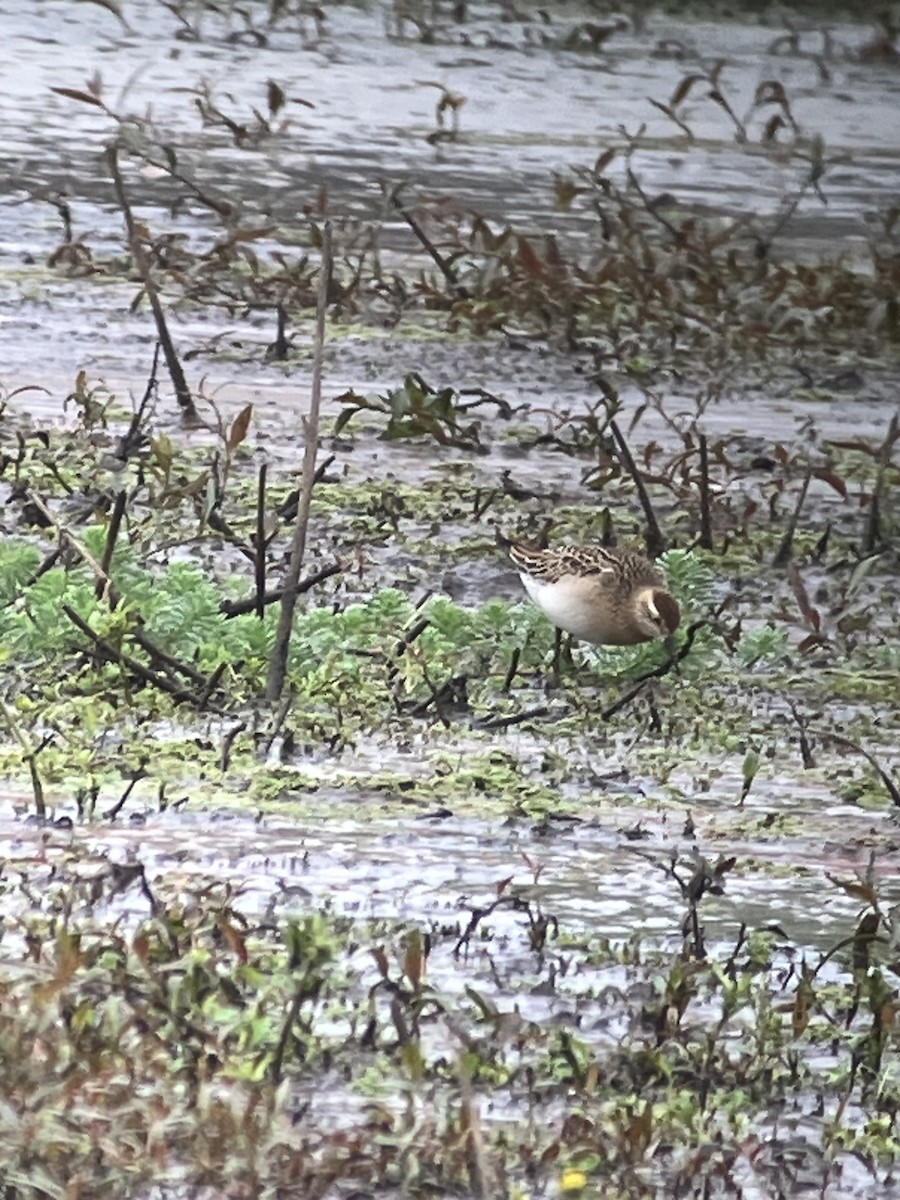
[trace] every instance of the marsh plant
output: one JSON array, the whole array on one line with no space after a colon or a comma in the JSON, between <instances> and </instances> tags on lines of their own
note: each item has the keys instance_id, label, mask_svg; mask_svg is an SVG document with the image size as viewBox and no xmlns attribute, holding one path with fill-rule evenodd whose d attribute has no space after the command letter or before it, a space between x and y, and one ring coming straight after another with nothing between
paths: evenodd
<instances>
[{"instance_id":1,"label":"marsh plant","mask_svg":"<svg viewBox=\"0 0 900 1200\"><path fill-rule=\"evenodd\" d=\"M801 951L782 930L738 927L729 941L709 946L702 929L726 887L739 892L741 869L734 859L659 862L673 890L672 927L654 944L639 934L617 943L563 922L506 879L478 900L421 923L297 911L291 894L274 891L267 915L221 877L174 883L134 862L117 867L74 847L25 879L3 878L4 944L17 947L16 965L4 965L0 1050L6 1082L0 1174L10 1196L60 1195L73 1184L96 1197L175 1196L186 1188L232 1195L278 1193L306 1200L336 1188L430 1196L436 1188L457 1194L521 1197L578 1185L582 1194L640 1198L652 1187L689 1200L746 1195L747 1178L760 1179L773 1197L853 1177L888 1193L898 1150L891 1010L896 981L891 922L872 877L834 881L862 910L829 951Z\"/></svg>"},{"instance_id":2,"label":"marsh plant","mask_svg":"<svg viewBox=\"0 0 900 1200\"><path fill-rule=\"evenodd\" d=\"M160 651L206 675L227 664L226 682L233 699L250 699L259 687L272 646L274 614L231 613L237 585L225 590L195 562L175 561L156 571L141 566L127 546L116 552L109 569L122 601L111 611L85 567L53 566L39 574L41 553L31 541L8 539L0 549L0 640L10 670L42 659L51 679L66 660L90 672L83 632L71 621L60 620L60 612L70 607L98 637L117 646L128 645L132 630L139 627ZM408 700L427 696L426 679L454 674L472 677L488 705L513 650L525 649L519 670L540 668L552 645L552 629L530 604L495 600L474 608L461 606L437 596L420 606L398 589L383 588L368 600L340 606L311 605L297 615L290 662L290 682L311 698L330 696L348 712L358 704L360 715L380 690L383 704L401 684ZM703 612L710 602L712 576L709 567L687 551L670 551L664 560L675 590L688 612ZM636 647L623 653L605 652L596 659L601 667L626 677L659 660L661 651L654 647ZM98 528L86 532L85 543L100 556L106 530Z\"/></svg>"}]
</instances>

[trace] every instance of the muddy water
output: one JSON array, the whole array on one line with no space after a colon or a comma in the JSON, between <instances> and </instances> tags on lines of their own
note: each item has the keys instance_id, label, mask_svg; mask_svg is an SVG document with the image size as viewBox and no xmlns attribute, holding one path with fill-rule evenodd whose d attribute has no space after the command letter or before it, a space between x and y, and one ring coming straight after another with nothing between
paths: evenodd
<instances>
[{"instance_id":1,"label":"muddy water","mask_svg":"<svg viewBox=\"0 0 900 1200\"><path fill-rule=\"evenodd\" d=\"M734 940L742 922L755 929L777 924L793 943L826 950L851 932L860 906L828 878L852 880L867 871L871 853L885 906L899 901L900 834L893 838L889 814L864 812L847 805L823 805L820 788L764 784L744 808L733 803L726 781L713 798L694 797L690 811L694 831L685 830L686 810L649 797L597 803L593 816L582 805L579 818L563 810L540 821L512 817L487 821L444 814L386 820L377 816L378 797L361 794L357 802L373 811L371 820L323 817L299 822L271 815L257 819L228 813L156 814L135 804L132 819L66 829L22 817L28 799L18 797L18 817L8 806L0 824L0 848L8 876L19 870L30 876L64 866L83 879L102 873L110 862L141 861L151 882L161 875L189 884L226 879L240 890L242 907L283 913L321 904L348 915L465 922L470 913L491 903L505 880L508 893L523 896L567 929L625 940L636 932L677 945L684 910L677 885L666 872L674 854L679 878L689 879L697 852L712 860L734 854L738 861L723 896L707 898L702 909L709 937ZM794 835L768 829L772 812L793 821ZM500 912L491 926L521 923L525 918Z\"/></svg>"},{"instance_id":2,"label":"muddy water","mask_svg":"<svg viewBox=\"0 0 900 1200\"><path fill-rule=\"evenodd\" d=\"M494 5L472 5L466 26L440 25L431 45L388 36L388 6L329 6L327 26L276 30L261 47L228 39L241 26L207 13L190 41L172 14L152 0L128 0L126 29L102 6L49 0L34 11L0 0L3 141L0 151L0 384L9 390L31 383L49 389L16 398L12 411L55 422L78 369L104 380L125 406L142 393L155 336L147 311L129 312L136 285L48 274L44 263L62 239L61 222L48 200L68 195L75 227L101 259L122 251L122 225L100 157L116 125L104 112L50 92L52 85L79 88L99 72L105 102L119 114L149 115L209 190L241 202L245 225L279 223L287 237L303 228L299 209L325 184L334 211L381 221L381 238L402 271L426 266L381 201L379 178L453 195L504 221L583 238L586 217L554 209L551 173L590 163L625 128L647 127L634 164L649 189L670 190L685 204L729 215L774 213L799 168L759 148L759 129L771 110L751 112L754 91L767 78L783 81L804 136L822 135L838 164L827 178L827 206L808 196L788 228L792 253L816 252L822 243L862 256L874 214L893 201L900 156L893 131L900 71L853 58L871 34L865 26L832 27L829 44L812 27L791 51L777 28L650 19L644 30L621 29L598 55L559 48L583 15L498 23ZM430 382L497 391L525 421L541 410L580 412L597 396L586 384L584 361L500 344L447 344L408 336L398 331L342 337L329 348L326 395L394 386L405 371L419 369ZM262 453L277 458L309 397L305 332L289 370L262 362L274 332L271 315L175 311L171 322L181 353L193 353L188 376L229 413L255 403L254 436ZM704 418L711 434L745 433L787 442L811 424L826 438L882 433L897 403L892 382L863 377L837 400L796 399L798 379L722 398ZM261 108L269 78L287 93L290 129L251 148L236 148L224 131L203 131L192 92L205 80L223 111L247 122ZM691 145L648 99L668 100L681 79L724 60L720 83L751 132L747 146L736 145L728 116L698 88L686 110L696 140ZM207 248L222 231L201 209L169 211L170 195L158 178L135 172L128 181L150 223ZM525 483L549 479L568 488L578 475L556 455L536 453L514 461L502 446L471 467L488 486L508 467ZM458 142L434 147L426 140L436 121L434 80L465 96ZM393 446L389 467L402 477L418 473L415 455ZM641 430L665 443L672 433L648 412ZM693 413L694 396L672 395L668 408ZM372 461L358 452L348 466L367 475ZM176 408L165 391L159 420L170 420ZM428 462L437 469L460 456L438 452ZM624 391L625 404L637 406L642 397Z\"/></svg>"},{"instance_id":3,"label":"muddy water","mask_svg":"<svg viewBox=\"0 0 900 1200\"><path fill-rule=\"evenodd\" d=\"M51 86L82 88L96 73L103 81L103 100L120 115L149 115L209 190L240 202L247 223L276 221L289 236L301 208L325 186L334 212L385 219L378 179L444 192L502 221L579 236L586 227L584 216L556 212L550 173L590 163L625 129L647 131L633 164L650 191L670 190L685 205L727 214L774 213L800 171L778 153L759 150L759 133L772 108L753 109L754 92L765 79L782 81L804 136L822 135L837 164L827 182L827 207L814 197L804 199L789 230L793 252L835 246L862 256L874 215L894 198L899 157L894 130L900 72L853 58L871 34L864 26L832 27L829 44L812 28L791 50L772 27L681 23L655 15L640 33L623 27L598 54L560 48L586 13L499 23L495 5L474 4L466 26L439 25L430 45L387 36L389 6L331 6L321 36L311 25L267 34L265 46L233 35L242 27L207 12L188 41L171 13L152 0L126 0L127 30L103 6L50 0L36 9L0 0L0 60L5 84L0 101L0 245L9 276L0 293L0 359L6 386L55 377L67 382L81 365L137 390L146 368L152 336L147 316L127 313L135 288L48 278L42 264L61 240L61 221L46 200L68 195L76 230L102 255L121 252L122 228L99 157L115 126L103 111L51 93ZM204 80L224 113L246 123L263 103L270 78L285 90L290 129L251 148L235 148L224 131L202 133L193 93ZM724 60L720 86L749 129L748 145L736 145L732 121L698 86L684 109L695 139L691 145L648 98L666 102L684 77L706 70ZM207 247L220 232L200 210L170 212L167 186L146 173L129 181L152 223ZM233 357L260 357L272 330L217 314L187 319L178 332L185 349L219 336L230 323ZM436 127L436 81L465 98L458 141L433 147L426 138ZM264 388L280 374L255 362L218 367L209 381ZM386 218L381 236L408 269L416 264L408 234ZM335 385L358 380L351 352L349 370L335 363Z\"/></svg>"}]
</instances>

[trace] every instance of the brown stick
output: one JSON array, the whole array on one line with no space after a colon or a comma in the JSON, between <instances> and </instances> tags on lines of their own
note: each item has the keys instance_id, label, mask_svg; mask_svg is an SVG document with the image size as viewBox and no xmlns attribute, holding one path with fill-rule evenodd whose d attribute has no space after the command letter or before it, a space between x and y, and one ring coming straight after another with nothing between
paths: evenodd
<instances>
[{"instance_id":1,"label":"brown stick","mask_svg":"<svg viewBox=\"0 0 900 1200\"><path fill-rule=\"evenodd\" d=\"M608 721L631 703L645 688L649 681L655 678L660 678L669 673L677 664L685 659L691 650L697 634L701 629L711 626L712 622L704 618L691 624L687 629L685 641L676 654L657 667L649 671L637 679L634 686L622 697L601 712L601 720Z\"/></svg>"},{"instance_id":2,"label":"brown stick","mask_svg":"<svg viewBox=\"0 0 900 1200\"><path fill-rule=\"evenodd\" d=\"M891 463L893 446L900 436L900 419L895 413L889 425L887 434L880 448L878 459L879 463L874 486L871 494L861 550L863 556L873 554L881 538L881 505L884 489L886 470Z\"/></svg>"},{"instance_id":3,"label":"brown stick","mask_svg":"<svg viewBox=\"0 0 900 1200\"><path fill-rule=\"evenodd\" d=\"M95 632L69 604L62 604L62 610L68 618L89 640L106 660L117 663L123 667L140 681L168 694L177 700L189 702L196 707L202 707L200 698L193 693L175 683L166 676L160 675L129 655L115 647ZM222 709L209 709L219 715L225 715Z\"/></svg>"},{"instance_id":4,"label":"brown stick","mask_svg":"<svg viewBox=\"0 0 900 1200\"><path fill-rule=\"evenodd\" d=\"M153 278L148 260L136 228L133 215L118 162L118 146L114 142L108 146L106 154L118 203L124 217L130 250L148 298L178 404L186 421L199 423L200 419L167 325L159 291Z\"/></svg>"},{"instance_id":5,"label":"brown stick","mask_svg":"<svg viewBox=\"0 0 900 1200\"><path fill-rule=\"evenodd\" d=\"M773 559L773 566L784 566L791 561L793 550L793 544L801 512L805 501L812 476L811 470L807 469L798 497L796 506L790 518L780 546Z\"/></svg>"},{"instance_id":6,"label":"brown stick","mask_svg":"<svg viewBox=\"0 0 900 1200\"><path fill-rule=\"evenodd\" d=\"M254 595L246 599L234 601L223 601L218 609L229 619L255 612L258 598ZM317 584L341 572L344 568L340 563L336 562L314 573L298 583L296 589L297 595L303 594ZM287 589L283 587L267 591L264 597L264 602L266 606L283 600Z\"/></svg>"},{"instance_id":7,"label":"brown stick","mask_svg":"<svg viewBox=\"0 0 900 1200\"><path fill-rule=\"evenodd\" d=\"M141 400L124 435L119 440L115 456L125 463L132 453L140 447L143 437L141 429L145 413L150 402L156 396L158 365L161 346L158 340L155 345L151 373Z\"/></svg>"},{"instance_id":8,"label":"brown stick","mask_svg":"<svg viewBox=\"0 0 900 1200\"><path fill-rule=\"evenodd\" d=\"M23 586L22 591L26 591L46 573L56 565L61 556L61 549L57 547L46 556Z\"/></svg>"},{"instance_id":9,"label":"brown stick","mask_svg":"<svg viewBox=\"0 0 900 1200\"><path fill-rule=\"evenodd\" d=\"M265 508L267 465L264 461L260 466L259 470L257 494L255 562L256 608L256 615L260 620L264 617L265 607L266 555L265 520Z\"/></svg>"},{"instance_id":10,"label":"brown stick","mask_svg":"<svg viewBox=\"0 0 900 1200\"><path fill-rule=\"evenodd\" d=\"M624 437L615 420L611 419L608 424L616 443L619 455L634 483L639 497L647 526L645 539L648 556L655 559L665 551L666 545L653 509L643 480Z\"/></svg>"},{"instance_id":11,"label":"brown stick","mask_svg":"<svg viewBox=\"0 0 900 1200\"><path fill-rule=\"evenodd\" d=\"M398 212L402 216L417 239L435 263L447 282L459 296L464 297L468 296L468 291L459 282L452 264L443 257L426 234L414 216L408 211L399 197L399 189L393 188L388 195L389 202Z\"/></svg>"},{"instance_id":12,"label":"brown stick","mask_svg":"<svg viewBox=\"0 0 900 1200\"><path fill-rule=\"evenodd\" d=\"M830 740L840 747L858 753L869 764L882 780L894 806L900 806L900 790L885 770L878 762L873 755L857 742L829 730L822 730L814 729L810 731L815 735Z\"/></svg>"},{"instance_id":13,"label":"brown stick","mask_svg":"<svg viewBox=\"0 0 900 1200\"><path fill-rule=\"evenodd\" d=\"M138 626L137 627L131 630L131 635L134 641L155 661L163 665L167 670L184 676L202 687L207 686L207 678L188 663L178 660L156 645Z\"/></svg>"},{"instance_id":14,"label":"brown stick","mask_svg":"<svg viewBox=\"0 0 900 1200\"><path fill-rule=\"evenodd\" d=\"M548 706L539 706L514 714L491 718L474 722L473 727L479 730L501 730L509 728L529 720L543 717L549 714L551 710Z\"/></svg>"},{"instance_id":15,"label":"brown stick","mask_svg":"<svg viewBox=\"0 0 900 1200\"><path fill-rule=\"evenodd\" d=\"M105 569L94 558L83 544L64 526L58 522L40 496L33 492L28 492L28 499L44 517L50 527L55 528L61 545L64 541L72 548L94 573L97 579L98 595L105 594L110 610L115 610L122 599L121 594ZM160 662L167 668L183 675L202 686L207 684L206 678L187 663L181 662L161 649L138 627L132 631L133 640L149 655Z\"/></svg>"},{"instance_id":16,"label":"brown stick","mask_svg":"<svg viewBox=\"0 0 900 1200\"><path fill-rule=\"evenodd\" d=\"M107 532L107 536L99 566L100 570L95 585L95 595L100 600L110 583L108 574L126 506L127 498L126 492L123 490L117 493Z\"/></svg>"},{"instance_id":17,"label":"brown stick","mask_svg":"<svg viewBox=\"0 0 900 1200\"><path fill-rule=\"evenodd\" d=\"M300 495L291 548L291 555L281 605L281 611L268 673L266 695L269 701L280 699L284 685L300 575L304 558L312 492L315 480L324 357L325 329L329 280L331 273L332 258L330 222L326 221L323 228L320 277L317 300L316 330L309 416L304 421L305 443Z\"/></svg>"},{"instance_id":18,"label":"brown stick","mask_svg":"<svg viewBox=\"0 0 900 1200\"><path fill-rule=\"evenodd\" d=\"M709 467L707 438L705 434L699 434L700 481L699 485L700 495L700 512L701 528L699 542L701 548L711 551L713 547L712 527L710 506Z\"/></svg>"}]
</instances>

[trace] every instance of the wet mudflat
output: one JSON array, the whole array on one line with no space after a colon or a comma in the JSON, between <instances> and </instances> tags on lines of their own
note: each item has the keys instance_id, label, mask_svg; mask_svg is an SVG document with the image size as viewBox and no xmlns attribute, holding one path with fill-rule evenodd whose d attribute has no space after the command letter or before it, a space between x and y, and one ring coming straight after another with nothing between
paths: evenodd
<instances>
[{"instance_id":1,"label":"wet mudflat","mask_svg":"<svg viewBox=\"0 0 900 1200\"><path fill-rule=\"evenodd\" d=\"M602 1196L894 1196L897 1151L895 1051L898 763L896 166L892 119L900 86L893 30L811 18L800 27L478 5L332 6L80 5L46 1L33 14L0 2L4 35L0 465L4 941L0 1033L9 1082L0 1173L9 1196ZM649 545L655 522L685 618L675 670L659 647L574 650L557 672L549 625L528 605L495 535ZM304 569L314 579L296 619L284 698L263 700L292 523L311 377L314 304L324 217L334 226L323 423ZM146 303L154 286L203 424L187 421L163 362L147 388L159 328Z\"/></svg>"}]
</instances>

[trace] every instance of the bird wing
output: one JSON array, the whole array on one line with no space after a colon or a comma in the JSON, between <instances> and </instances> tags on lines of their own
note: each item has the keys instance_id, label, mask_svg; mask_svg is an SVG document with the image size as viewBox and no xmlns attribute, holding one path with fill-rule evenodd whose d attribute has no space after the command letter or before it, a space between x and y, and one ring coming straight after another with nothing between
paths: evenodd
<instances>
[{"instance_id":1,"label":"bird wing","mask_svg":"<svg viewBox=\"0 0 900 1200\"><path fill-rule=\"evenodd\" d=\"M586 577L601 575L615 576L621 569L617 555L601 547L560 547L552 549L538 549L518 543L511 543L508 548L510 558L519 569L534 578L546 583L553 583L566 576Z\"/></svg>"}]
</instances>

